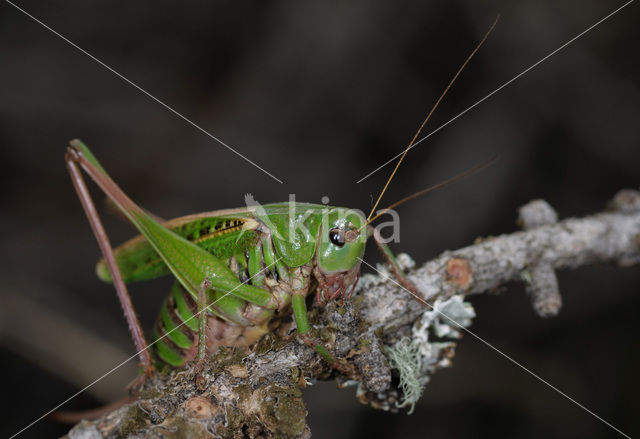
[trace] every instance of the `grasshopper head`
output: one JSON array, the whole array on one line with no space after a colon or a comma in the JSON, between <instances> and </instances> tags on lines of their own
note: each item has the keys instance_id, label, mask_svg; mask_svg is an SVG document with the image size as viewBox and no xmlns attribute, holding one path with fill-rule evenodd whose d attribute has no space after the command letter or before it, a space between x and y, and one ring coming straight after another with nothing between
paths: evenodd
<instances>
[{"instance_id":1,"label":"grasshopper head","mask_svg":"<svg viewBox=\"0 0 640 439\"><path fill-rule=\"evenodd\" d=\"M341 208L332 208L323 215L323 219L318 239L319 240L315 257L314 274L318 282L316 299L319 304L326 304L328 300L335 299L343 300L345 294L352 292L359 277L361 259L364 255L366 240L366 230L363 226L367 220L357 211Z\"/></svg>"}]
</instances>

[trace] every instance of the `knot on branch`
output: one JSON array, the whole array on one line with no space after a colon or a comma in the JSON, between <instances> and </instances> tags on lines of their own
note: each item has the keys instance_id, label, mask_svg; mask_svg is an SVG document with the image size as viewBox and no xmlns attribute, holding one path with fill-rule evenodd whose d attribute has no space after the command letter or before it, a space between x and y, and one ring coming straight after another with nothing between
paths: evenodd
<instances>
[{"instance_id":1,"label":"knot on branch","mask_svg":"<svg viewBox=\"0 0 640 439\"><path fill-rule=\"evenodd\" d=\"M451 284L455 285L464 291L470 286L473 280L473 273L469 261L463 258L457 258L455 257L448 260L446 266L446 280Z\"/></svg>"},{"instance_id":2,"label":"knot on branch","mask_svg":"<svg viewBox=\"0 0 640 439\"><path fill-rule=\"evenodd\" d=\"M557 222L558 218L556 211L545 201L541 199L536 199L519 208L519 216L517 222L523 229L528 230L538 227L553 224Z\"/></svg>"},{"instance_id":3,"label":"knot on branch","mask_svg":"<svg viewBox=\"0 0 640 439\"><path fill-rule=\"evenodd\" d=\"M526 284L526 291L530 295L534 311L541 317L552 317L558 314L562 305L562 299L559 290L557 277L554 269L550 263L545 261L540 260L529 265L528 269L522 272L522 278ZM544 200L539 199L531 201L519 209L519 217L517 222L526 230L530 230L539 227L550 225L556 223L558 219L556 211Z\"/></svg>"},{"instance_id":4,"label":"knot on branch","mask_svg":"<svg viewBox=\"0 0 640 439\"><path fill-rule=\"evenodd\" d=\"M640 212L640 194L637 190L629 189L622 189L616 194L609 204L610 209L624 213L631 213Z\"/></svg>"}]
</instances>

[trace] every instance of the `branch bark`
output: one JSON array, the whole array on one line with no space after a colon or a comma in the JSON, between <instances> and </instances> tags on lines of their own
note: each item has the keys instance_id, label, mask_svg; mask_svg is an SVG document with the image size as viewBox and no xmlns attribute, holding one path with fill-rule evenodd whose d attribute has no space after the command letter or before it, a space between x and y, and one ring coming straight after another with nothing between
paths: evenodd
<instances>
[{"instance_id":1,"label":"branch bark","mask_svg":"<svg viewBox=\"0 0 640 439\"><path fill-rule=\"evenodd\" d=\"M250 351L222 348L207 363L197 386L194 381L195 371L190 367L155 376L146 382L138 401L122 407L96 421L79 423L67 435L72 439L131 437L141 438L282 437L310 437L310 431L305 421L306 411L302 398L302 390L308 380L335 378L344 385L359 383L357 395L361 401L380 408L393 409L405 397L384 353L418 329L428 310L394 282L384 267L378 267L378 274L364 274L354 298L342 307L332 303L322 309L314 308L310 313L314 336L321 339L332 352L344 362L347 373L339 374L296 338L289 324L283 324L276 332L268 334ZM613 198L607 211L578 219L572 218L556 223L557 216L548 204L540 200L533 201L520 209L519 222L524 231L476 240L472 246L447 252L415 269L407 256L400 257L409 278L423 294L428 303L438 307L451 298L486 292L512 281L525 281L535 311L542 317L554 316L560 310L561 302L555 270L573 268L596 263L611 263L624 266L640 263L640 192L624 189ZM450 364L454 343L440 343L427 364L422 364L422 374L428 374Z\"/></svg>"}]
</instances>

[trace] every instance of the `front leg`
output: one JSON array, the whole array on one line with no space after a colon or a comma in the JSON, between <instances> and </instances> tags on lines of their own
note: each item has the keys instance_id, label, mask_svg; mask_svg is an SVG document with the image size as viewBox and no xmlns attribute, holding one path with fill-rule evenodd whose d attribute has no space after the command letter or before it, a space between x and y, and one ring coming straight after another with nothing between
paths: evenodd
<instances>
[{"instance_id":1,"label":"front leg","mask_svg":"<svg viewBox=\"0 0 640 439\"><path fill-rule=\"evenodd\" d=\"M328 363L330 367L337 370L343 374L349 376L354 376L354 369L347 364L334 358L323 345L309 334L309 324L307 316L306 299L304 295L300 293L294 293L292 297L292 305L294 314L294 318L296 323L299 337L306 345L313 349Z\"/></svg>"},{"instance_id":2,"label":"front leg","mask_svg":"<svg viewBox=\"0 0 640 439\"><path fill-rule=\"evenodd\" d=\"M376 244L389 264L398 283L410 292L414 297L417 300L421 303L426 305L426 302L422 294L412 282L408 279L399 265L393 253L383 240L378 230L373 227L368 226L369 233L372 235Z\"/></svg>"}]
</instances>

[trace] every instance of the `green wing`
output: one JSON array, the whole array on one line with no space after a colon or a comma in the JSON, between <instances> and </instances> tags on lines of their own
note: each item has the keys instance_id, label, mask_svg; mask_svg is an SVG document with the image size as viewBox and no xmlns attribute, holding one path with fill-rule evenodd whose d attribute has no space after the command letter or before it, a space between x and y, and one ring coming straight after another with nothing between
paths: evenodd
<instances>
[{"instance_id":1,"label":"green wing","mask_svg":"<svg viewBox=\"0 0 640 439\"><path fill-rule=\"evenodd\" d=\"M247 221L252 220L252 215L248 210L237 209L202 213L174 219L162 224L167 228L216 256L222 261L226 260L236 253L243 251L256 243L257 239L256 233L251 230L242 230ZM115 256L125 282L137 281L151 279L171 274L169 269L158 254L144 237L140 235L117 247L114 251ZM111 275L103 258L96 265L96 272L99 278L106 282L112 282Z\"/></svg>"},{"instance_id":2,"label":"green wing","mask_svg":"<svg viewBox=\"0 0 640 439\"><path fill-rule=\"evenodd\" d=\"M322 214L329 206L306 203L297 203L292 207L287 203L265 204L260 210L243 208L208 212L177 218L162 224L167 228L211 253L224 262L233 255L242 252L256 244L259 236L252 230L241 231L246 222L257 219L271 229L276 252L286 266L294 267L300 266L310 261L315 252L318 232L322 221ZM158 254L143 236L138 236L117 247L114 253L125 282L129 282L156 278L172 273ZM104 259L100 259L95 270L99 278L107 282L111 282L111 277ZM304 227L295 227L298 222Z\"/></svg>"}]
</instances>

